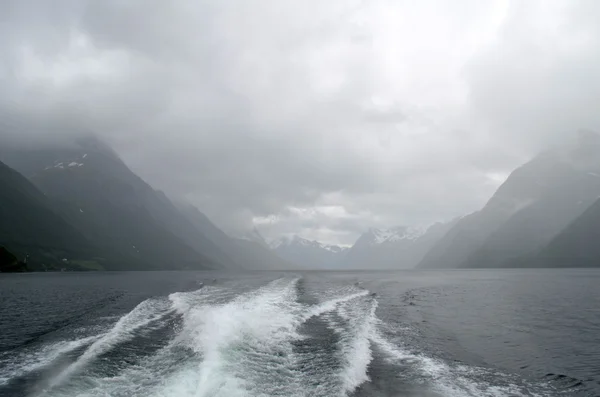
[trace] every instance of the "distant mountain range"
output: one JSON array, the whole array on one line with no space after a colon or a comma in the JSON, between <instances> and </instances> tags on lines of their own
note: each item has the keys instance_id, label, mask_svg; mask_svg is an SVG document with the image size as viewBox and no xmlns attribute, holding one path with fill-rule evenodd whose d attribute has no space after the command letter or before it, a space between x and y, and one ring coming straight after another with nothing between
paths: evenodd
<instances>
[{"instance_id":1,"label":"distant mountain range","mask_svg":"<svg viewBox=\"0 0 600 397\"><path fill-rule=\"evenodd\" d=\"M75 140L70 146L35 148L12 148L3 144L0 152L0 249L5 253L0 272L8 269L51 270L248 269L339 269L478 268L513 267L600 267L600 247L595 241L600 232L600 135L582 130L571 144L542 153L514 171L481 210L447 223L437 223L424 230L403 226L386 230L370 229L360 236L351 248L329 245L295 236L282 238L268 243L256 229L238 236L229 236L212 223L206 215L189 204L175 204L162 192L156 190L130 170L112 149L93 137Z\"/></svg>"},{"instance_id":2,"label":"distant mountain range","mask_svg":"<svg viewBox=\"0 0 600 397\"><path fill-rule=\"evenodd\" d=\"M265 238L261 234L255 226L252 230L246 232L233 237L238 240L253 242L265 248L270 249L270 247Z\"/></svg>"},{"instance_id":3,"label":"distant mountain range","mask_svg":"<svg viewBox=\"0 0 600 397\"><path fill-rule=\"evenodd\" d=\"M411 268L415 266L425 253L431 244L425 243L432 238L425 230L403 226L387 230L371 229L359 237L359 238L348 252L344 261L344 267L351 269L402 269ZM431 229L432 234L438 228L435 227Z\"/></svg>"},{"instance_id":4,"label":"distant mountain range","mask_svg":"<svg viewBox=\"0 0 600 397\"><path fill-rule=\"evenodd\" d=\"M252 270L293 269L292 265L272 252L268 247L265 241L256 229L246 234L244 238L232 237L228 235L211 222L207 216L191 205L185 205L180 209L198 230L224 252L228 253L235 263L239 264L238 268Z\"/></svg>"},{"instance_id":5,"label":"distant mountain range","mask_svg":"<svg viewBox=\"0 0 600 397\"><path fill-rule=\"evenodd\" d=\"M222 269L268 268L286 265L266 248L243 247L220 231L199 211L189 216L191 211L183 211L175 206L164 193L157 191L132 172L111 148L91 137L77 140L69 147L34 149L12 149L3 147L0 157L6 164L1 170L4 178L2 202L4 231L0 243L18 254L31 256L30 267L37 269L50 268L89 269ZM253 261L260 253L265 257Z\"/></svg>"},{"instance_id":6,"label":"distant mountain range","mask_svg":"<svg viewBox=\"0 0 600 397\"><path fill-rule=\"evenodd\" d=\"M330 247L326 249L320 243L296 238L284 244L277 244L274 251L296 263L326 264L339 269L467 268L526 267L600 267L600 246L595 242L600 231L600 135L589 131L580 131L571 143L542 153L514 171L481 210L448 223L438 223L424 231L404 226L386 230L371 229L359 237L352 247L336 255L332 255Z\"/></svg>"},{"instance_id":7,"label":"distant mountain range","mask_svg":"<svg viewBox=\"0 0 600 397\"><path fill-rule=\"evenodd\" d=\"M334 245L328 245L302 238L298 236L292 237L284 237L273 242L269 245L276 254L288 261L297 265L296 267L312 269L332 269L339 268L348 249Z\"/></svg>"},{"instance_id":8,"label":"distant mountain range","mask_svg":"<svg viewBox=\"0 0 600 397\"><path fill-rule=\"evenodd\" d=\"M321 268L341 270L360 269L406 269L415 267L427 252L449 229L454 223L443 224L438 223L425 230L403 226L385 230L372 228L360 236L354 245L350 248L323 244L317 241L308 240L297 236L277 240L270 244L271 248L282 257L293 263L300 264L310 268Z\"/></svg>"}]
</instances>

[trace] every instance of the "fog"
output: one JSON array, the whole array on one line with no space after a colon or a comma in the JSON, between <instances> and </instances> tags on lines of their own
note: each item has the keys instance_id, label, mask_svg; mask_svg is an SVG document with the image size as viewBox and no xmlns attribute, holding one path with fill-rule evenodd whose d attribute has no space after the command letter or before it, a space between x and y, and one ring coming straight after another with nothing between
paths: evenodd
<instances>
[{"instance_id":1,"label":"fog","mask_svg":"<svg viewBox=\"0 0 600 397\"><path fill-rule=\"evenodd\" d=\"M256 0L205 1L119 0L4 0L0 5L0 138L3 143L65 144L72 136L94 133L109 143L138 175L173 197L193 203L228 232L236 233L255 226L268 238L294 233L329 243L351 244L365 228L428 224L478 210L514 168L548 146L560 143L580 128L600 130L600 25L600 3L593 1L432 1L410 2L386 0L356 1L278 1Z\"/></svg>"}]
</instances>

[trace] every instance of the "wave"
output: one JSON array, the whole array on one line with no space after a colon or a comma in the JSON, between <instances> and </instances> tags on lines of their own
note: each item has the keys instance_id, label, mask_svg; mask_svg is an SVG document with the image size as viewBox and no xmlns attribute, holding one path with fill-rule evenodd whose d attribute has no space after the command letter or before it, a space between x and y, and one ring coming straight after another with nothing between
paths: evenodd
<instances>
[{"instance_id":1,"label":"wave","mask_svg":"<svg viewBox=\"0 0 600 397\"><path fill-rule=\"evenodd\" d=\"M342 364L341 369L338 374L341 382L341 395L345 395L353 391L363 383L369 381L368 367L372 359L371 340L375 330L376 317L375 313L378 305L377 300L370 296L367 290L351 294L344 298L331 301L335 303L335 309L327 319L328 325L340 338L338 343L339 359Z\"/></svg>"},{"instance_id":2,"label":"wave","mask_svg":"<svg viewBox=\"0 0 600 397\"><path fill-rule=\"evenodd\" d=\"M385 360L394 379L404 377L406 382L420 384L430 395L483 396L536 395L512 378L469 366L451 365L403 345L400 334L391 335L385 324L377 316L378 298L359 286L329 287L310 299L300 296L305 293L297 278L282 278L245 293L222 286L205 286L195 291L174 293L165 298L156 298L145 300L117 320L111 328L93 337L52 345L42 349L22 365L0 373L0 382L52 364L59 356L82 349L82 353L71 363L50 377L38 394L50 396L97 396L258 397L276 396L297 397L345 397L360 394L363 387L380 381L372 366L375 359ZM119 370L112 373L85 369L105 365L113 353L136 341L144 346L143 333L149 333L148 338L168 338L161 347L136 361L113 364ZM491 377L503 380L495 383L483 380ZM160 336L151 335L152 330L161 331Z\"/></svg>"},{"instance_id":3,"label":"wave","mask_svg":"<svg viewBox=\"0 0 600 397\"><path fill-rule=\"evenodd\" d=\"M471 397L540 397L554 394L553 388L546 384L534 384L514 375L503 373L489 369L465 365L451 365L440 359L427 356L423 353L415 352L399 343L391 343L383 334L378 327L372 335L372 340L384 353L390 362L408 366L411 370L402 372L413 382L419 382L427 385L427 390L442 396Z\"/></svg>"},{"instance_id":4,"label":"wave","mask_svg":"<svg viewBox=\"0 0 600 397\"><path fill-rule=\"evenodd\" d=\"M119 319L111 329L92 343L79 358L50 379L46 386L46 390L56 387L62 384L79 371L103 354L109 351L119 344L133 338L135 331L148 325L155 321L159 320L169 313L173 309L166 300L156 299L149 299L140 303L131 311Z\"/></svg>"},{"instance_id":5,"label":"wave","mask_svg":"<svg viewBox=\"0 0 600 397\"><path fill-rule=\"evenodd\" d=\"M4 385L8 384L10 380L41 370L49 366L63 356L92 343L97 340L100 336L91 336L75 340L63 341L47 345L34 352L28 349L20 353L0 358L0 385Z\"/></svg>"},{"instance_id":6,"label":"wave","mask_svg":"<svg viewBox=\"0 0 600 397\"><path fill-rule=\"evenodd\" d=\"M177 340L195 352L199 362L178 369L153 395L202 396L345 396L369 378L366 373L370 355L368 336L376 307L368 291L355 289L336 294L314 305L298 303L298 279L280 279L254 291L240 295L230 301L216 304L206 298L206 292L178 293L170 296L171 301L183 317L183 325ZM297 345L305 342L311 345L310 336L299 331L311 320L336 311L348 303L366 298L368 303L363 314L356 312L349 316L348 330L354 329L354 334L339 339L337 363L331 363L329 351L315 352L314 345L308 351L299 351ZM337 371L330 375L325 368L318 368L326 375L317 380L313 378L316 374L308 369L307 365L320 360L329 361ZM363 316L362 320L353 320L356 315Z\"/></svg>"}]
</instances>

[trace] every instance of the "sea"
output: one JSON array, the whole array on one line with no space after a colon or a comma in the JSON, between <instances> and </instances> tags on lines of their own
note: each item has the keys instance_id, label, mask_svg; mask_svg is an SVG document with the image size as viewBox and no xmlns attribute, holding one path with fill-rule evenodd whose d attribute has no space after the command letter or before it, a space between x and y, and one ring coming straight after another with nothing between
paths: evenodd
<instances>
[{"instance_id":1,"label":"sea","mask_svg":"<svg viewBox=\"0 0 600 397\"><path fill-rule=\"evenodd\" d=\"M64 396L130 397L275 396L297 397L394 396L426 397L453 396L600 396L600 270L586 269L403 271L389 272L133 272L0 274L0 395L13 397Z\"/></svg>"}]
</instances>

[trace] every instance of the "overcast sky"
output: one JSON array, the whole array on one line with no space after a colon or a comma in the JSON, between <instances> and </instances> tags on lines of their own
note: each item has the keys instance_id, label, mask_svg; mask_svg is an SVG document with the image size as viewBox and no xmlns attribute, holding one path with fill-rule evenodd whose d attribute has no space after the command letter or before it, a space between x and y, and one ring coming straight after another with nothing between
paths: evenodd
<instances>
[{"instance_id":1,"label":"overcast sky","mask_svg":"<svg viewBox=\"0 0 600 397\"><path fill-rule=\"evenodd\" d=\"M488 1L312 0L3 0L0 4L0 125L4 131L34 137L93 131L108 141L132 168L154 186L175 197L185 197L229 232L256 226L269 238L292 233L330 243L351 244L365 228L403 225L424 225L478 210L513 169L544 148L580 128L600 129L600 2L565 0Z\"/></svg>"}]
</instances>

